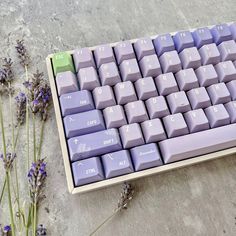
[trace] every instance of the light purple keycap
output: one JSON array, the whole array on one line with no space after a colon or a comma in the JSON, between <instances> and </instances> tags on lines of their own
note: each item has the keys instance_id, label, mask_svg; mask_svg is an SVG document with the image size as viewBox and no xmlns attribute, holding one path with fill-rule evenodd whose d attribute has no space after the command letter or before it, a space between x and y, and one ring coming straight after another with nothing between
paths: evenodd
<instances>
[{"instance_id":1,"label":"light purple keycap","mask_svg":"<svg viewBox=\"0 0 236 236\"><path fill-rule=\"evenodd\" d=\"M189 91L187 93L188 101L189 99L192 109L205 108L211 106L211 103L210 98L205 88L206 87L199 87L201 88L196 88Z\"/></svg>"},{"instance_id":2,"label":"light purple keycap","mask_svg":"<svg viewBox=\"0 0 236 236\"><path fill-rule=\"evenodd\" d=\"M203 110L202 109L199 109L195 110L189 111L184 114L184 117L190 132L191 133L202 131L208 129L209 129L209 123L207 118Z\"/></svg>"},{"instance_id":3,"label":"light purple keycap","mask_svg":"<svg viewBox=\"0 0 236 236\"><path fill-rule=\"evenodd\" d=\"M199 28L195 30L192 34L192 35L194 39L195 44L197 47L198 48L202 47L203 45L213 43L213 38L209 29L210 28L205 27L203 28Z\"/></svg>"},{"instance_id":4,"label":"light purple keycap","mask_svg":"<svg viewBox=\"0 0 236 236\"><path fill-rule=\"evenodd\" d=\"M218 76L213 65L204 65L206 66L202 66L195 70L195 72L197 76L200 86L205 87L209 86L213 84L218 83Z\"/></svg>"},{"instance_id":5,"label":"light purple keycap","mask_svg":"<svg viewBox=\"0 0 236 236\"><path fill-rule=\"evenodd\" d=\"M155 52L154 46L151 39L149 38L140 38L142 39L138 39L134 44L134 47L136 54L138 60L140 60L145 56L151 55L156 53Z\"/></svg>"},{"instance_id":6,"label":"light purple keycap","mask_svg":"<svg viewBox=\"0 0 236 236\"><path fill-rule=\"evenodd\" d=\"M129 148L137 146L142 145L144 144L144 140L142 134L141 129L139 125L140 124L135 123L133 124L125 125L120 128L119 127L119 131L121 138L123 146L124 149Z\"/></svg>"},{"instance_id":7,"label":"light purple keycap","mask_svg":"<svg viewBox=\"0 0 236 236\"><path fill-rule=\"evenodd\" d=\"M61 72L57 74L56 79L57 88L59 96L63 94L69 93L73 92L78 91L78 83L75 74L70 71L65 71L67 72Z\"/></svg>"},{"instance_id":8,"label":"light purple keycap","mask_svg":"<svg viewBox=\"0 0 236 236\"><path fill-rule=\"evenodd\" d=\"M139 64L143 77L147 77L150 76L155 77L161 74L162 72L160 64L158 58L156 54L152 54L154 55L145 56L140 60Z\"/></svg>"},{"instance_id":9,"label":"light purple keycap","mask_svg":"<svg viewBox=\"0 0 236 236\"><path fill-rule=\"evenodd\" d=\"M131 102L125 105L124 107L128 122L131 123L138 123L142 122L149 119L148 118L148 117L145 106L143 101L139 100L137 101Z\"/></svg>"},{"instance_id":10,"label":"light purple keycap","mask_svg":"<svg viewBox=\"0 0 236 236\"><path fill-rule=\"evenodd\" d=\"M76 71L77 73L79 70L79 69L87 67L95 67L95 64L92 52L87 48L83 48L81 49L76 49L73 54L73 58Z\"/></svg>"},{"instance_id":11,"label":"light purple keycap","mask_svg":"<svg viewBox=\"0 0 236 236\"><path fill-rule=\"evenodd\" d=\"M175 74L176 80L180 89L186 91L194 88L199 87L198 80L194 71L192 68L188 68L190 69L181 70Z\"/></svg>"},{"instance_id":12,"label":"light purple keycap","mask_svg":"<svg viewBox=\"0 0 236 236\"><path fill-rule=\"evenodd\" d=\"M103 110L103 115L105 120L106 126L108 129L111 128L118 128L126 124L127 124L126 118L124 112L123 107L119 105L114 106L108 107Z\"/></svg>"},{"instance_id":13,"label":"light purple keycap","mask_svg":"<svg viewBox=\"0 0 236 236\"><path fill-rule=\"evenodd\" d=\"M123 81L130 81L134 82L135 81L142 77L140 72L138 64L136 60L137 59L132 59L128 60L124 60L120 65L120 70L121 76Z\"/></svg>"},{"instance_id":14,"label":"light purple keycap","mask_svg":"<svg viewBox=\"0 0 236 236\"><path fill-rule=\"evenodd\" d=\"M211 32L213 36L214 42L217 44L219 44L224 41L231 40L232 38L232 34L231 34L229 26L226 24L221 24L219 25L215 25L211 30Z\"/></svg>"},{"instance_id":15,"label":"light purple keycap","mask_svg":"<svg viewBox=\"0 0 236 236\"><path fill-rule=\"evenodd\" d=\"M163 73L166 73L171 72L175 73L182 69L181 62L178 54L177 51L172 51L168 52L163 53L159 59L162 69Z\"/></svg>"},{"instance_id":16,"label":"light purple keycap","mask_svg":"<svg viewBox=\"0 0 236 236\"><path fill-rule=\"evenodd\" d=\"M121 80L116 64L113 62L109 62L111 63L102 64L99 69L99 74L102 86L103 85L108 85L113 86L117 83L122 81Z\"/></svg>"},{"instance_id":17,"label":"light purple keycap","mask_svg":"<svg viewBox=\"0 0 236 236\"><path fill-rule=\"evenodd\" d=\"M100 131L105 129L105 124L103 119L102 112L99 110L92 110L86 112L70 115L64 117L64 125L65 129L66 137L69 138L86 134L95 132Z\"/></svg>"},{"instance_id":18,"label":"light purple keycap","mask_svg":"<svg viewBox=\"0 0 236 236\"><path fill-rule=\"evenodd\" d=\"M194 46L194 42L191 32L187 31L179 31L181 32L177 32L173 37L173 38L175 45L177 51L180 52L184 49L187 48L193 47Z\"/></svg>"},{"instance_id":19,"label":"light purple keycap","mask_svg":"<svg viewBox=\"0 0 236 236\"><path fill-rule=\"evenodd\" d=\"M211 99L212 104L214 105L222 103L226 103L230 101L231 99L230 94L225 84L226 83L218 83L220 84L215 84L208 87L207 90L208 93Z\"/></svg>"},{"instance_id":20,"label":"light purple keycap","mask_svg":"<svg viewBox=\"0 0 236 236\"><path fill-rule=\"evenodd\" d=\"M176 113L178 114L170 115L169 115L163 118L163 121L164 125L168 138L172 138L178 136L184 135L189 133L187 125L184 119L182 114L180 113Z\"/></svg>"},{"instance_id":21,"label":"light purple keycap","mask_svg":"<svg viewBox=\"0 0 236 236\"><path fill-rule=\"evenodd\" d=\"M163 140L167 138L162 124L160 120L161 119L156 118L156 119L144 121L145 122L141 123L141 126L145 140L146 143L157 142Z\"/></svg>"},{"instance_id":22,"label":"light purple keycap","mask_svg":"<svg viewBox=\"0 0 236 236\"><path fill-rule=\"evenodd\" d=\"M122 105L127 103L132 102L137 100L137 97L134 88L133 84L129 81L125 81L127 82L122 82L115 85L114 88L115 96L118 104Z\"/></svg>"},{"instance_id":23,"label":"light purple keycap","mask_svg":"<svg viewBox=\"0 0 236 236\"><path fill-rule=\"evenodd\" d=\"M219 45L218 46L219 51L221 55L221 61L234 60L236 60L236 44L234 40L229 40L231 41L225 41L223 42Z\"/></svg>"},{"instance_id":24,"label":"light purple keycap","mask_svg":"<svg viewBox=\"0 0 236 236\"><path fill-rule=\"evenodd\" d=\"M94 109L94 105L90 91L84 90L80 91L61 95L59 99L60 99L60 104L62 115L63 116L82 112L87 111Z\"/></svg>"},{"instance_id":25,"label":"light purple keycap","mask_svg":"<svg viewBox=\"0 0 236 236\"><path fill-rule=\"evenodd\" d=\"M232 101L227 103L226 102L225 107L230 117L230 122L232 123L236 123L236 101Z\"/></svg>"},{"instance_id":26,"label":"light purple keycap","mask_svg":"<svg viewBox=\"0 0 236 236\"><path fill-rule=\"evenodd\" d=\"M135 58L135 54L133 48L133 47L130 41L123 41L118 43L117 43L115 47L114 48L115 53L117 62L119 65L122 61L130 59Z\"/></svg>"},{"instance_id":27,"label":"light purple keycap","mask_svg":"<svg viewBox=\"0 0 236 236\"><path fill-rule=\"evenodd\" d=\"M182 65L184 69L191 68L195 69L201 66L201 58L199 53L196 47L190 47L192 48L187 48L182 51L179 55Z\"/></svg>"},{"instance_id":28,"label":"light purple keycap","mask_svg":"<svg viewBox=\"0 0 236 236\"><path fill-rule=\"evenodd\" d=\"M228 82L226 85L230 93L232 100L236 100L236 80L231 80L233 81Z\"/></svg>"},{"instance_id":29,"label":"light purple keycap","mask_svg":"<svg viewBox=\"0 0 236 236\"><path fill-rule=\"evenodd\" d=\"M199 49L199 53L201 57L201 59L202 65L213 64L213 65L219 63L220 61L220 53L216 45L217 44L211 43L213 44L208 44L203 46Z\"/></svg>"},{"instance_id":30,"label":"light purple keycap","mask_svg":"<svg viewBox=\"0 0 236 236\"><path fill-rule=\"evenodd\" d=\"M94 133L84 135L72 138L68 140L68 145L70 156L71 161L75 161L83 159L90 157L97 156L107 153L118 151L122 149L122 147L119 135L117 129L107 129L109 130L105 130Z\"/></svg>"},{"instance_id":31,"label":"light purple keycap","mask_svg":"<svg viewBox=\"0 0 236 236\"><path fill-rule=\"evenodd\" d=\"M135 171L138 171L154 167L159 166L163 164L162 159L156 144L152 143L150 144L144 145L137 147L135 147L130 150L131 152L132 160L134 165Z\"/></svg>"},{"instance_id":32,"label":"light purple keycap","mask_svg":"<svg viewBox=\"0 0 236 236\"><path fill-rule=\"evenodd\" d=\"M155 86L155 84L152 77L148 77L140 79L135 82L135 86L138 97L141 100L147 100L147 99L158 95L157 90Z\"/></svg>"},{"instance_id":33,"label":"light purple keycap","mask_svg":"<svg viewBox=\"0 0 236 236\"><path fill-rule=\"evenodd\" d=\"M107 86L98 87L94 89L92 93L93 95L94 100L96 108L99 109L103 109L109 106L113 106L117 104L116 103L112 88L110 86L106 85Z\"/></svg>"},{"instance_id":34,"label":"light purple keycap","mask_svg":"<svg viewBox=\"0 0 236 236\"><path fill-rule=\"evenodd\" d=\"M200 132L194 133L171 139L167 139L159 143L160 150L165 164L186 159L189 158L207 154L222 150L236 146L236 124L233 124L221 127L207 130Z\"/></svg>"},{"instance_id":35,"label":"light purple keycap","mask_svg":"<svg viewBox=\"0 0 236 236\"><path fill-rule=\"evenodd\" d=\"M126 150L122 150L120 151L111 153L104 155L101 157L105 175L106 178L110 178L114 177L131 173L134 171L133 168L132 163L129 152Z\"/></svg>"},{"instance_id":36,"label":"light purple keycap","mask_svg":"<svg viewBox=\"0 0 236 236\"><path fill-rule=\"evenodd\" d=\"M170 114L165 98L162 96L157 96L159 97L154 97L147 100L146 101L145 103L148 111L149 117L152 119L157 118L161 118Z\"/></svg>"},{"instance_id":37,"label":"light purple keycap","mask_svg":"<svg viewBox=\"0 0 236 236\"><path fill-rule=\"evenodd\" d=\"M169 34L162 34L164 35L160 35L156 37L153 41L155 48L156 51L158 56L160 56L165 52L171 51L175 50L174 42L171 35Z\"/></svg>"},{"instance_id":38,"label":"light purple keycap","mask_svg":"<svg viewBox=\"0 0 236 236\"><path fill-rule=\"evenodd\" d=\"M165 73L167 74L162 74L155 78L155 81L159 94L165 96L172 93L179 91L175 78L173 74L174 73Z\"/></svg>"},{"instance_id":39,"label":"light purple keycap","mask_svg":"<svg viewBox=\"0 0 236 236\"><path fill-rule=\"evenodd\" d=\"M86 67L88 68L84 68L80 69L77 75L79 82L79 83L81 90L92 90L97 87L101 85L100 84L97 73L94 67Z\"/></svg>"},{"instance_id":40,"label":"light purple keycap","mask_svg":"<svg viewBox=\"0 0 236 236\"><path fill-rule=\"evenodd\" d=\"M191 108L188 100L186 95L184 91L179 91L181 92L176 92L171 94L166 97L170 110L172 114L177 113L181 113L186 112L190 110L191 110Z\"/></svg>"},{"instance_id":41,"label":"light purple keycap","mask_svg":"<svg viewBox=\"0 0 236 236\"><path fill-rule=\"evenodd\" d=\"M209 121L211 129L212 128L214 128L225 125L230 124L230 118L228 113L223 104L219 104L217 105L211 106L205 109L205 113Z\"/></svg>"},{"instance_id":42,"label":"light purple keycap","mask_svg":"<svg viewBox=\"0 0 236 236\"><path fill-rule=\"evenodd\" d=\"M221 62L216 65L215 64L215 69L218 75L219 81L222 82L228 82L232 80L236 80L236 69L232 61L223 61L225 62Z\"/></svg>"},{"instance_id":43,"label":"light purple keycap","mask_svg":"<svg viewBox=\"0 0 236 236\"><path fill-rule=\"evenodd\" d=\"M236 23L232 23L230 26L230 29L233 39L236 40Z\"/></svg>"},{"instance_id":44,"label":"light purple keycap","mask_svg":"<svg viewBox=\"0 0 236 236\"><path fill-rule=\"evenodd\" d=\"M110 45L100 45L99 47L98 45L94 51L95 60L98 68L103 64L111 62L115 62L115 60L114 56L113 51Z\"/></svg>"}]
</instances>

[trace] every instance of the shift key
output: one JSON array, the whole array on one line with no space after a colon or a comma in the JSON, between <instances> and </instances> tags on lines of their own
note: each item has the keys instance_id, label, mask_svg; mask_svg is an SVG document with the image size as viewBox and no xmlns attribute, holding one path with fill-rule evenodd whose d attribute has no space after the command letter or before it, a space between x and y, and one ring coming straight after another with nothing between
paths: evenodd
<instances>
[{"instance_id":1,"label":"shift key","mask_svg":"<svg viewBox=\"0 0 236 236\"><path fill-rule=\"evenodd\" d=\"M110 129L80 136L69 139L68 142L70 157L71 161L75 161L83 159L90 157L97 156L107 153L118 151L122 149L122 147L118 131L117 130L117 129L112 128L114 129Z\"/></svg>"}]
</instances>

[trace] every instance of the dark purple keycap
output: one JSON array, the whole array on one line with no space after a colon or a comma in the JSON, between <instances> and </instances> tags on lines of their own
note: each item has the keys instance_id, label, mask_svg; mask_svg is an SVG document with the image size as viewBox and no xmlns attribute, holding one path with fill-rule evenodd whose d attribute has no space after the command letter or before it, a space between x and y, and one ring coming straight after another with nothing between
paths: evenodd
<instances>
[{"instance_id":1,"label":"dark purple keycap","mask_svg":"<svg viewBox=\"0 0 236 236\"><path fill-rule=\"evenodd\" d=\"M60 100L60 104L61 108L62 116L64 116L77 113L88 111L94 109L94 105L90 91L85 90L81 90L81 91L74 92L72 93L64 94L59 98Z\"/></svg>"},{"instance_id":2,"label":"dark purple keycap","mask_svg":"<svg viewBox=\"0 0 236 236\"><path fill-rule=\"evenodd\" d=\"M145 56L155 54L155 50L151 39L149 38L140 38L142 39L138 39L134 44L134 47L136 54L138 60L140 60Z\"/></svg>"},{"instance_id":3,"label":"dark purple keycap","mask_svg":"<svg viewBox=\"0 0 236 236\"><path fill-rule=\"evenodd\" d=\"M179 53L179 56L182 63L182 65L184 69L191 68L195 69L201 66L201 58L199 53L196 47L190 47L192 48L188 48L181 50L183 51Z\"/></svg>"},{"instance_id":4,"label":"dark purple keycap","mask_svg":"<svg viewBox=\"0 0 236 236\"><path fill-rule=\"evenodd\" d=\"M101 162L99 157L94 157L90 158L72 163L72 169L74 180L75 186L79 186L95 182L103 180L104 178Z\"/></svg>"},{"instance_id":5,"label":"dark purple keycap","mask_svg":"<svg viewBox=\"0 0 236 236\"><path fill-rule=\"evenodd\" d=\"M221 24L219 25L215 25L211 30L211 34L212 32L213 39L216 44L219 44L224 41L231 40L232 38L232 34L231 34L229 26L226 24Z\"/></svg>"},{"instance_id":6,"label":"dark purple keycap","mask_svg":"<svg viewBox=\"0 0 236 236\"><path fill-rule=\"evenodd\" d=\"M232 123L236 123L236 101L232 101L227 103L226 102L225 107L230 117L231 124Z\"/></svg>"},{"instance_id":7,"label":"dark purple keycap","mask_svg":"<svg viewBox=\"0 0 236 236\"><path fill-rule=\"evenodd\" d=\"M234 81L231 81L226 84L231 96L232 100L236 100L236 80L232 80Z\"/></svg>"},{"instance_id":8,"label":"dark purple keycap","mask_svg":"<svg viewBox=\"0 0 236 236\"><path fill-rule=\"evenodd\" d=\"M209 29L210 28L204 27L206 28L199 28L195 30L192 34L192 35L194 39L195 44L197 47L198 48L202 47L203 45L213 43L213 38Z\"/></svg>"},{"instance_id":9,"label":"dark purple keycap","mask_svg":"<svg viewBox=\"0 0 236 236\"><path fill-rule=\"evenodd\" d=\"M175 73L182 69L181 62L178 54L177 51L170 51L168 52L164 52L166 53L162 54L160 58L159 58L162 69L163 72L166 73L171 72Z\"/></svg>"},{"instance_id":10,"label":"dark purple keycap","mask_svg":"<svg viewBox=\"0 0 236 236\"><path fill-rule=\"evenodd\" d=\"M93 111L89 111L81 113L70 115L64 117L64 123L65 131L67 138L69 138L95 132L100 131L105 129L105 126L102 114L103 113L99 110L91 110Z\"/></svg>"},{"instance_id":11,"label":"dark purple keycap","mask_svg":"<svg viewBox=\"0 0 236 236\"><path fill-rule=\"evenodd\" d=\"M236 23L232 23L230 26L230 29L233 39L236 40Z\"/></svg>"},{"instance_id":12,"label":"dark purple keycap","mask_svg":"<svg viewBox=\"0 0 236 236\"><path fill-rule=\"evenodd\" d=\"M102 156L102 163L104 168L105 176L106 178L110 178L114 177L131 173L134 171L133 168L129 152L126 150L121 150L121 151L110 153Z\"/></svg>"},{"instance_id":13,"label":"dark purple keycap","mask_svg":"<svg viewBox=\"0 0 236 236\"><path fill-rule=\"evenodd\" d=\"M122 61L130 59L135 58L135 54L133 48L133 47L130 41L124 41L117 43L117 44L114 48L115 53L118 65L119 64L122 62Z\"/></svg>"},{"instance_id":14,"label":"dark purple keycap","mask_svg":"<svg viewBox=\"0 0 236 236\"><path fill-rule=\"evenodd\" d=\"M236 44L234 40L228 40L230 41L225 41L223 42L219 45L218 46L219 51L221 55L221 61L223 61L232 60L230 61L236 60Z\"/></svg>"},{"instance_id":15,"label":"dark purple keycap","mask_svg":"<svg viewBox=\"0 0 236 236\"><path fill-rule=\"evenodd\" d=\"M131 151L132 160L134 165L135 171L138 171L154 167L159 166L163 164L159 151L156 144L152 143L150 144L148 144L133 148L129 151Z\"/></svg>"},{"instance_id":16,"label":"dark purple keycap","mask_svg":"<svg viewBox=\"0 0 236 236\"><path fill-rule=\"evenodd\" d=\"M171 35L169 34L162 34L164 35L160 35L156 37L153 41L155 48L156 51L158 56L160 56L165 52L171 51L175 50L174 42Z\"/></svg>"},{"instance_id":17,"label":"dark purple keycap","mask_svg":"<svg viewBox=\"0 0 236 236\"><path fill-rule=\"evenodd\" d=\"M94 51L95 60L98 68L103 64L111 62L115 62L115 60L114 56L113 51L110 45L99 45L101 46L97 46Z\"/></svg>"},{"instance_id":18,"label":"dark purple keycap","mask_svg":"<svg viewBox=\"0 0 236 236\"><path fill-rule=\"evenodd\" d=\"M180 52L185 48L195 47L194 46L194 42L191 32L187 31L179 31L181 32L177 32L173 37L175 45L177 51Z\"/></svg>"},{"instance_id":19,"label":"dark purple keycap","mask_svg":"<svg viewBox=\"0 0 236 236\"><path fill-rule=\"evenodd\" d=\"M159 143L160 150L165 164L169 163L182 160L189 158L207 154L222 150L236 146L236 124L232 124L225 126L221 127L207 130L200 132L190 134L179 137L164 140Z\"/></svg>"},{"instance_id":20,"label":"dark purple keycap","mask_svg":"<svg viewBox=\"0 0 236 236\"><path fill-rule=\"evenodd\" d=\"M220 53L215 43L211 43L213 44L208 44L203 46L199 49L199 53L201 57L202 65L212 64L216 64L220 62Z\"/></svg>"},{"instance_id":21,"label":"dark purple keycap","mask_svg":"<svg viewBox=\"0 0 236 236\"><path fill-rule=\"evenodd\" d=\"M222 82L228 82L232 80L236 80L236 69L232 61L223 61L225 62L221 62L216 65L215 64L215 69L218 75L219 81Z\"/></svg>"},{"instance_id":22,"label":"dark purple keycap","mask_svg":"<svg viewBox=\"0 0 236 236\"><path fill-rule=\"evenodd\" d=\"M81 136L75 137L68 140L68 145L70 156L71 161L75 161L83 159L90 157L101 155L103 154L121 150L122 148L120 138L117 129L109 129L107 130L101 131L94 133L88 134Z\"/></svg>"}]
</instances>

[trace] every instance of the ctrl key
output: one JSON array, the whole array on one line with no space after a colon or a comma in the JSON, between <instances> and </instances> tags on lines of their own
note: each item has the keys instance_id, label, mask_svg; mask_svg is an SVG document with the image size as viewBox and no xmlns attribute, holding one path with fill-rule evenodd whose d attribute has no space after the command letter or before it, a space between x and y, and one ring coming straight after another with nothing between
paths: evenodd
<instances>
[{"instance_id":1,"label":"ctrl key","mask_svg":"<svg viewBox=\"0 0 236 236\"><path fill-rule=\"evenodd\" d=\"M79 161L72 163L72 169L73 173L74 181L75 186L79 186L95 182L100 181L104 179L104 176L100 159L99 157L93 157L91 158L90 158Z\"/></svg>"}]
</instances>

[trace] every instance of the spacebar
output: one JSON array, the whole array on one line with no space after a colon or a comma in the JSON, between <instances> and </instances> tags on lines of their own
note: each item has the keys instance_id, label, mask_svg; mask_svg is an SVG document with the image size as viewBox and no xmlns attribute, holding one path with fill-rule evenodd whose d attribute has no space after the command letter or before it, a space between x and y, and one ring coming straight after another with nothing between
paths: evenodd
<instances>
[{"instance_id":1,"label":"spacebar","mask_svg":"<svg viewBox=\"0 0 236 236\"><path fill-rule=\"evenodd\" d=\"M229 125L203 131L169 139L159 142L159 144L163 159L164 163L169 163L189 158L210 153L213 152L218 151L236 146L236 124Z\"/></svg>"}]
</instances>

